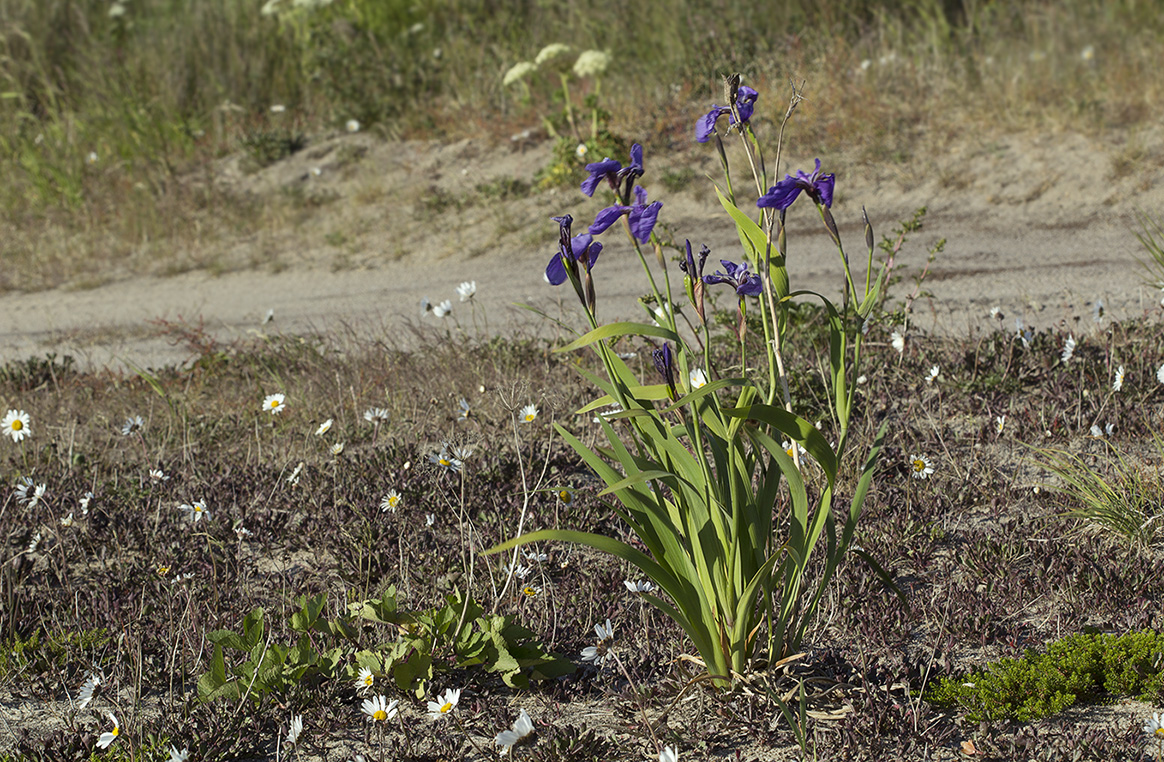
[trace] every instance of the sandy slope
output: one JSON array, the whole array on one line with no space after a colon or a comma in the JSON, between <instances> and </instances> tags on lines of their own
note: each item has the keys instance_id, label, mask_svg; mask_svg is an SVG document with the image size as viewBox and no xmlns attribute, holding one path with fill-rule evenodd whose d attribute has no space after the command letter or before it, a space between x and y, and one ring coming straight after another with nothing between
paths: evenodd
<instances>
[{"instance_id":1,"label":"sandy slope","mask_svg":"<svg viewBox=\"0 0 1164 762\"><path fill-rule=\"evenodd\" d=\"M512 330L519 324L546 331L545 322L511 305L528 302L555 314L575 314L571 293L546 286L540 273L556 244L556 227L548 216L570 212L585 226L604 202L569 191L534 193L505 201L475 193L476 186L508 176L528 180L549 158L549 146L465 141L450 146L419 142L385 144L367 134L323 139L296 156L252 176L239 172L237 159L222 163L220 181L237 193L267 198L297 194L323 200L287 217L286 225L249 239L221 243L227 274L195 272L169 277L121 277L94 289L5 294L0 299L0 361L51 352L73 355L86 365L158 365L189 359L190 349L159 321L200 325L222 341L269 332L330 331L415 346L414 324L474 332ZM959 333L988 327L990 306L1002 307L1009 328L1017 316L1038 327L1079 320L1077 331L1090 330L1091 304L1101 298L1115 317L1159 311L1161 293L1143 282L1135 213L1164 211L1164 157L1134 147L1161 143L1149 136L1104 135L1061 134L985 140L966 138L937 156L885 167L857 162L851 157L824 157L839 178L835 214L854 261L861 260L860 207L866 205L879 237L921 205L929 208L925 229L904 248L899 260L914 274L924 266L927 247L940 237L948 241L924 285L931 296L915 304L913 323L920 329ZM660 219L677 239L709 244L718 258L738 256L734 229L716 203L706 176L719 177L712 148L647 146L645 187L665 205ZM794 287L837 293L840 263L811 207L801 202L789 214L790 271ZM602 317L642 316L634 301L645 288L640 266L616 228L596 271ZM419 310L421 298L456 300L455 285L464 279L478 281L477 306L455 304L454 320L443 323ZM666 172L692 167L697 177L682 191L668 194L660 180ZM789 166L811 167L812 156L793 155ZM901 297L913 289L908 277L894 293ZM261 325L269 309L276 319Z\"/></svg>"}]
</instances>

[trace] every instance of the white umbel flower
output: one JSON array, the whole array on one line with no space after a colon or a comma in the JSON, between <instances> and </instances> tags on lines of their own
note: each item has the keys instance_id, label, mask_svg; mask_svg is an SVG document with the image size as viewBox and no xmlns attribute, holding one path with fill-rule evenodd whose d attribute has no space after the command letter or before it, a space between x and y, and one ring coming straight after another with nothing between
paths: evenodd
<instances>
[{"instance_id":1,"label":"white umbel flower","mask_svg":"<svg viewBox=\"0 0 1164 762\"><path fill-rule=\"evenodd\" d=\"M532 62L522 60L508 69L503 76L502 84L506 87L524 79L537 70L537 65Z\"/></svg>"},{"instance_id":2,"label":"white umbel flower","mask_svg":"<svg viewBox=\"0 0 1164 762\"><path fill-rule=\"evenodd\" d=\"M573 67L574 74L580 78L601 76L611 63L611 56L607 52L596 50L587 50L580 54Z\"/></svg>"}]
</instances>

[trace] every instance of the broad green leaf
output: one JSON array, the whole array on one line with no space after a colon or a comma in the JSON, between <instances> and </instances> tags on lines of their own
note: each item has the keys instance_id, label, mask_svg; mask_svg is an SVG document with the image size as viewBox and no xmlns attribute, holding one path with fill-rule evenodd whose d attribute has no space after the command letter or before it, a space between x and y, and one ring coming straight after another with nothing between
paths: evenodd
<instances>
[{"instance_id":1,"label":"broad green leaf","mask_svg":"<svg viewBox=\"0 0 1164 762\"><path fill-rule=\"evenodd\" d=\"M678 343L680 338L670 329L652 325L632 322L617 322L598 327L572 342L555 350L556 354L572 351L606 339L628 335L651 336Z\"/></svg>"}]
</instances>

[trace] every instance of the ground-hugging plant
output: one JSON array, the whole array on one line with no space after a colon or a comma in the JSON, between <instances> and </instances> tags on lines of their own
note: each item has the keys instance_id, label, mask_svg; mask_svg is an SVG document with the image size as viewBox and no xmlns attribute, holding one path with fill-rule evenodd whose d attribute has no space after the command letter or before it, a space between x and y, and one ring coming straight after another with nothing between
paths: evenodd
<instances>
[{"instance_id":1,"label":"ground-hugging plant","mask_svg":"<svg viewBox=\"0 0 1164 762\"><path fill-rule=\"evenodd\" d=\"M926 696L934 704L962 709L972 721L1000 720L1008 718L1027 721L1052 715L1080 701L1093 699L1104 693L1115 696L1131 696L1144 701L1157 702L1164 698L1164 633L1147 630L1122 635L1082 633L1054 641L1044 653L1028 648L1022 658L1007 658L963 676L944 678Z\"/></svg>"},{"instance_id":2,"label":"ground-hugging plant","mask_svg":"<svg viewBox=\"0 0 1164 762\"><path fill-rule=\"evenodd\" d=\"M725 84L726 107L713 107L695 129L700 143L714 138L725 173L725 188L716 187L719 200L738 230L743 263L721 260L723 270L705 276L706 246L696 256L688 240L680 263L687 300L700 322L692 337L680 331L661 239L653 231L661 208L636 182L644 173L642 146L633 146L628 167L610 158L590 164L581 190L590 197L603 182L613 191L614 204L600 211L586 233L573 236L571 215L559 216L559 248L544 273L551 285L572 284L591 330L557 351L593 350L603 362L605 377L579 370L603 394L580 413L617 405L617 411L598 415L606 444L592 448L562 425L557 430L607 486L601 494L617 498L609 507L628 525L647 550L599 534L553 529L522 535L492 549L490 553L536 541L555 540L582 543L613 554L640 568L664 593L643 596L684 628L711 675L726 681L747 670L763 649L771 661L798 651L820 599L851 544L884 433L884 426L864 461L846 510L834 514L834 491L847 448L853 405L852 385L860 371L862 340L885 274L874 276L872 227L864 217L868 266L861 289L853 277L831 210L835 179L820 170L788 176L769 188L762 152L749 122L758 93L732 77ZM829 326L828 377L834 441L794 411L783 353L789 299L818 298L827 311ZM597 315L598 282L592 271L604 246L593 238L620 221L646 273L659 321L655 325L627 322L600 324ZM840 306L821 294L791 290L786 266L785 212L802 192L814 205L843 262L845 278ZM757 193L753 217L738 206L723 139L715 127L724 116L737 137ZM721 283L736 290L739 320L728 336L713 336L705 318L704 289ZM626 336L659 341L652 355L662 384L639 380L613 345ZM766 350L753 369L745 340L748 309L760 311ZM727 338L739 365L717 369L710 342ZM801 98L794 88L784 125ZM649 263L643 247L653 250L658 276ZM757 648L766 626L766 649Z\"/></svg>"}]
</instances>

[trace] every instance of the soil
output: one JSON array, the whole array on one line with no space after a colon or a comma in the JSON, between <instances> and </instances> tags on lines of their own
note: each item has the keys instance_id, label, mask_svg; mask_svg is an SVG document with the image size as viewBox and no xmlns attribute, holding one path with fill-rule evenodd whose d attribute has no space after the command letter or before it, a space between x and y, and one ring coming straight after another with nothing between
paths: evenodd
<instances>
[{"instance_id":1,"label":"soil","mask_svg":"<svg viewBox=\"0 0 1164 762\"><path fill-rule=\"evenodd\" d=\"M483 139L454 142L384 142L367 133L318 138L304 150L258 172L246 173L244 156L231 157L218 164L216 182L239 197L283 205L286 224L221 242L216 268L167 276L117 271L102 285L0 295L0 362L53 353L73 356L82 367L155 367L189 360L210 339L223 342L277 332L381 340L396 346L420 346L425 327L481 335L554 330L545 319L513 305L522 302L573 322L578 314L572 293L546 285L541 272L556 246L557 226L548 217L571 212L580 231L606 202L569 190L538 190L534 175L552 159L550 143ZM1159 311L1162 295L1138 261L1148 254L1137 239L1138 214L1164 208L1164 151L1141 148L1161 144L1159 127L1132 132L959 137L944 150L894 163L873 163L856 147L845 156L825 157L825 170L837 172L836 218L855 266L864 262L861 206L866 206L878 239L925 205L925 227L906 244L897 259L904 279L895 288L893 302L905 300L937 239L948 241L929 269L911 319L913 329L959 335L991 327L990 309L999 306L1009 329L1019 317L1028 326L1089 325L1097 299L1114 319ZM722 176L712 146L647 146L644 185L664 205L659 223L677 240L710 245L714 257L740 259L734 228L715 200L712 182ZM811 207L802 201L788 215L789 268L793 288L839 293L841 261ZM617 230L610 232L596 274L601 319L643 317L636 300L645 289L639 262ZM444 323L420 307L422 299L454 301L454 312ZM477 281L473 304L460 304L454 288L464 280ZM813 155L789 155L785 169L812 168ZM739 173L743 157L729 154L735 163L742 206L748 206ZM515 183L528 183L533 190L503 193Z\"/></svg>"}]
</instances>

